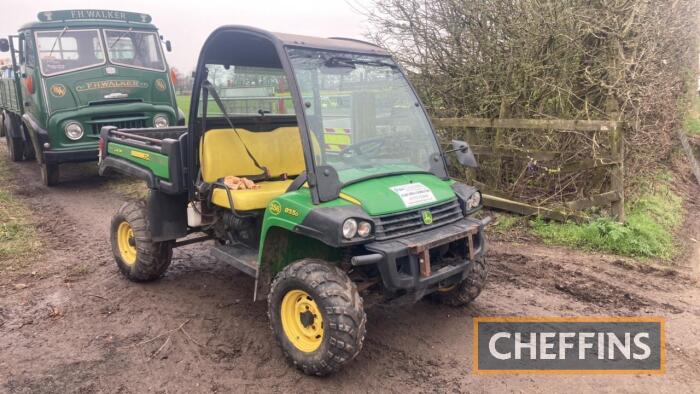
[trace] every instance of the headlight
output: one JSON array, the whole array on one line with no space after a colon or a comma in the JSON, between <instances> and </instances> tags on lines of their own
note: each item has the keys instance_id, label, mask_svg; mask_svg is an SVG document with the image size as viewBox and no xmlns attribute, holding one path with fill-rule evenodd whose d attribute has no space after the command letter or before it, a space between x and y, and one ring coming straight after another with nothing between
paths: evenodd
<instances>
[{"instance_id":1,"label":"headlight","mask_svg":"<svg viewBox=\"0 0 700 394\"><path fill-rule=\"evenodd\" d=\"M346 220L343 224L342 230L343 236L347 239L351 239L357 234L358 226L358 225L355 219L350 218Z\"/></svg>"},{"instance_id":2,"label":"headlight","mask_svg":"<svg viewBox=\"0 0 700 394\"><path fill-rule=\"evenodd\" d=\"M357 234L361 237L365 238L369 236L371 232L372 227L370 223L365 221L361 221L358 225L357 230Z\"/></svg>"},{"instance_id":3,"label":"headlight","mask_svg":"<svg viewBox=\"0 0 700 394\"><path fill-rule=\"evenodd\" d=\"M481 193L477 191L477 192L473 193L467 200L466 203L468 211L469 210L476 208L481 205L482 198L481 197Z\"/></svg>"},{"instance_id":4,"label":"headlight","mask_svg":"<svg viewBox=\"0 0 700 394\"><path fill-rule=\"evenodd\" d=\"M154 127L159 128L164 128L169 126L169 124L167 116L162 114L157 114L153 119L153 123Z\"/></svg>"},{"instance_id":5,"label":"headlight","mask_svg":"<svg viewBox=\"0 0 700 394\"><path fill-rule=\"evenodd\" d=\"M78 140L83 136L84 132L83 128L80 123L75 121L71 121L65 125L64 130L66 137L73 141Z\"/></svg>"}]
</instances>

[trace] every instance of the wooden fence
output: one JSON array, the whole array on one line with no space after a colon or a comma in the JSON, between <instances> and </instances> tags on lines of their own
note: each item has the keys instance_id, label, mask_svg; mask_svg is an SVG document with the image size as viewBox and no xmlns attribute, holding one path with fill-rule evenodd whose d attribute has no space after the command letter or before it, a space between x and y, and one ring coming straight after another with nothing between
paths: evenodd
<instances>
[{"instance_id":1,"label":"wooden fence","mask_svg":"<svg viewBox=\"0 0 700 394\"><path fill-rule=\"evenodd\" d=\"M609 208L612 215L620 221L625 221L624 204L624 157L623 128L620 122L597 120L522 119L504 119L472 118L434 118L433 122L438 129L462 128L469 129L494 129L496 134L493 144L489 146L473 144L472 148L477 157L511 157L529 160L549 161L555 160L557 153L531 149L513 149L500 144L501 136L509 130L526 129L536 129L554 132L597 132L607 136L608 153L604 155L593 155L589 158L559 166L557 170L561 172L576 172L605 167L609 175L609 189L580 200L564 202L564 207L555 207L539 206L517 201L514 196L505 196L489 186L488 182L481 186L484 193L484 202L486 206L514 212L525 215L537 215L555 220L580 219L586 217L580 211L594 207Z\"/></svg>"}]
</instances>

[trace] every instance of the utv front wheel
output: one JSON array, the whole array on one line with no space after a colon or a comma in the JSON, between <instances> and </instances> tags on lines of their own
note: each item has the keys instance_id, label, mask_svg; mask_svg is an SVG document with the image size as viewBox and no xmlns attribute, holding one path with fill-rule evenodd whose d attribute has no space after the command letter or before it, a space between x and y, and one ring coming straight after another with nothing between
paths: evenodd
<instances>
[{"instance_id":1,"label":"utv front wheel","mask_svg":"<svg viewBox=\"0 0 700 394\"><path fill-rule=\"evenodd\" d=\"M285 355L295 366L306 374L322 376L334 373L355 357L361 350L365 333L366 315L363 308L363 303L355 285L345 273L336 266L321 260L306 259L295 262L284 268L275 278L268 299L268 313L272 330Z\"/></svg>"},{"instance_id":2,"label":"utv front wheel","mask_svg":"<svg viewBox=\"0 0 700 394\"><path fill-rule=\"evenodd\" d=\"M469 265L467 277L461 282L447 288L438 290L435 294L435 298L442 303L451 306L466 306L476 299L483 289L487 279L488 270L485 258L481 257Z\"/></svg>"},{"instance_id":3,"label":"utv front wheel","mask_svg":"<svg viewBox=\"0 0 700 394\"><path fill-rule=\"evenodd\" d=\"M151 281L160 278L167 269L171 261L172 255L172 241L156 242L151 239L150 228L146 205L144 201L124 203L111 221L110 239L113 253L119 269L123 275L132 281L139 282Z\"/></svg>"}]
</instances>

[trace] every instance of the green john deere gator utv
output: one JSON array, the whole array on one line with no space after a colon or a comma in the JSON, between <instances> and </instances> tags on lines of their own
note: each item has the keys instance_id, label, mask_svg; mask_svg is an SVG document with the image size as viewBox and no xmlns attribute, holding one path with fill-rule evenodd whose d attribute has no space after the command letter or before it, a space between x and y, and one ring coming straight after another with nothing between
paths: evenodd
<instances>
[{"instance_id":1,"label":"green john deere gator utv","mask_svg":"<svg viewBox=\"0 0 700 394\"><path fill-rule=\"evenodd\" d=\"M107 124L122 127L164 127L184 123L184 115L177 108L172 80L172 72L168 67L162 48L163 42L149 15L131 12L87 9L75 10L46 11L38 13L38 21L24 24L17 34L0 40L0 52L10 52L12 65L0 75L0 132L7 140L9 156L12 161L30 160L35 159L40 166L42 180L46 186L56 185L59 180L59 167L61 163L96 161L98 157L98 138L100 129ZM166 49L171 50L170 41L164 41Z\"/></svg>"},{"instance_id":2,"label":"green john deere gator utv","mask_svg":"<svg viewBox=\"0 0 700 394\"><path fill-rule=\"evenodd\" d=\"M162 129L101 129L100 173L119 172L145 180L150 190L146 201L124 204L111 221L111 245L120 271L132 281L156 280L167 270L174 247L213 239L212 254L256 279L254 299L268 299L270 325L285 355L306 374L324 375L336 371L359 354L365 334L365 303L406 300L412 303L428 295L451 305L466 305L481 293L486 277L484 228L490 220L476 220L473 215L481 209L481 195L474 187L454 181L448 176L446 154L453 152L461 165L477 165L467 143L454 140L450 150L442 151L425 110L403 72L385 50L369 43L343 38L319 38L273 33L244 26L225 26L214 31L205 42L197 66L188 126ZM225 178L232 176L246 177L255 182L255 187L235 188Z\"/></svg>"}]
</instances>

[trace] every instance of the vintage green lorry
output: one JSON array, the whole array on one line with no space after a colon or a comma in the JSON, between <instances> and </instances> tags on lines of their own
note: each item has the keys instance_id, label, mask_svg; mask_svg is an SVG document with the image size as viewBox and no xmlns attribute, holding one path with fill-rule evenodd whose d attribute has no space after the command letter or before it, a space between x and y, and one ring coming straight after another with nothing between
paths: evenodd
<instances>
[{"instance_id":1,"label":"vintage green lorry","mask_svg":"<svg viewBox=\"0 0 700 394\"><path fill-rule=\"evenodd\" d=\"M11 65L5 68L0 76L0 133L6 137L10 158L14 161L35 159L39 163L43 182L48 186L55 185L59 179L59 164L73 162L96 161L98 157L98 133L103 126L112 125L123 128L155 127L160 128L184 123L184 115L177 109L171 73L163 52L163 41L149 15L122 11L90 10L40 11L37 21L22 26L17 34L0 40L0 51L11 53ZM170 43L166 41L165 46L169 51Z\"/></svg>"},{"instance_id":2,"label":"vintage green lorry","mask_svg":"<svg viewBox=\"0 0 700 394\"><path fill-rule=\"evenodd\" d=\"M386 50L369 43L343 38L320 38L274 33L243 26L225 26L214 31L204 44L198 61L187 127L127 129L103 127L100 139L100 174L118 172L144 180L150 190L146 200L124 203L111 221L111 247L119 270L131 281L155 281L167 270L175 247L209 240L212 255L256 279L254 299L267 299L271 328L285 355L303 372L322 376L336 371L357 355L365 338L366 305L379 302L414 302L428 296L451 305L467 305L482 291L487 275L485 227L491 219L476 217L482 207L481 193L474 187L449 178L447 156L465 166L477 165L468 144L454 140L450 149L442 150L426 112L406 76ZM327 129L350 130L340 151Z\"/></svg>"}]
</instances>

